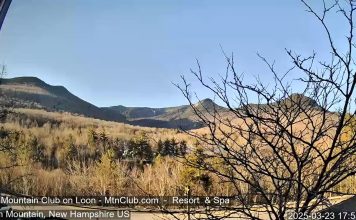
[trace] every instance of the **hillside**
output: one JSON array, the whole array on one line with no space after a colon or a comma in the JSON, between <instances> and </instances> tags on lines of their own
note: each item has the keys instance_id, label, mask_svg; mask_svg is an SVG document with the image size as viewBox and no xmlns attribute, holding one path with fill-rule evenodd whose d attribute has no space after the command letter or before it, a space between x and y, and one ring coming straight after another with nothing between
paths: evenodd
<instances>
[{"instance_id":1,"label":"hillside","mask_svg":"<svg viewBox=\"0 0 356 220\"><path fill-rule=\"evenodd\" d=\"M50 85L35 77L16 77L18 78L3 79L0 86L1 97L0 98L0 105L18 108L41 109L57 112L67 112L109 121L123 122L128 124L146 127L167 128L198 129L204 126L198 119L193 109L188 105L184 105L172 107L161 108L139 107L128 107L121 105L101 108L83 100L69 92L64 86L56 86ZM218 105L211 99L204 99L195 104L198 110L204 113L209 112L217 111L224 117L231 115L226 108ZM309 98L299 94L293 94L286 99L282 100L277 103L290 107L294 103L300 103L305 106L310 106L314 108L319 107L315 101ZM262 103L260 107L265 106ZM258 106L253 104L251 106Z\"/></svg>"},{"instance_id":2,"label":"hillside","mask_svg":"<svg viewBox=\"0 0 356 220\"><path fill-rule=\"evenodd\" d=\"M138 107L126 107L121 105L110 107L103 107L101 108L83 100L69 92L64 86L56 86L50 85L35 77L16 77L18 78L2 79L0 87L1 96L0 99L0 105L16 108L41 109L56 112L67 112L104 120L122 122L133 125L148 127L165 128L173 128L192 129L201 128L202 124L198 122L192 109L189 105L185 105L174 107L160 108ZM224 108L215 104L211 99L205 99L196 104L200 110L208 109L212 110L215 108L221 112Z\"/></svg>"},{"instance_id":3,"label":"hillside","mask_svg":"<svg viewBox=\"0 0 356 220\"><path fill-rule=\"evenodd\" d=\"M1 95L0 100L0 104L4 106L27 108L44 109L50 111L60 111L73 113L83 115L89 117L112 121L123 122L125 121L125 117L108 109L102 109L79 98L71 93L63 86L56 86L50 85L35 77L16 77L18 78L3 79L0 86Z\"/></svg>"},{"instance_id":4,"label":"hillside","mask_svg":"<svg viewBox=\"0 0 356 220\"><path fill-rule=\"evenodd\" d=\"M174 107L160 108L138 107L127 107L121 105L104 108L106 109L113 110L120 114L124 115L126 117L130 124L142 126L154 127L171 128L175 128L179 127L185 129L194 129L202 127L202 125L197 119L193 110L189 105L185 105ZM216 104L210 99L204 99L196 104L199 110L203 111L208 110L213 112L214 108L218 111L224 111L226 109Z\"/></svg>"}]
</instances>

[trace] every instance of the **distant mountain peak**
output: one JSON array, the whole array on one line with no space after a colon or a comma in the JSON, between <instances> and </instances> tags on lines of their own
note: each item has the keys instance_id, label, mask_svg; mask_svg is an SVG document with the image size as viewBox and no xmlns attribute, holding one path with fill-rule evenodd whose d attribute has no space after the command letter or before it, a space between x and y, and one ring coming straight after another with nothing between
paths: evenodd
<instances>
[{"instance_id":1,"label":"distant mountain peak","mask_svg":"<svg viewBox=\"0 0 356 220\"><path fill-rule=\"evenodd\" d=\"M25 76L23 77L19 77L3 79L0 86L0 90L5 95L0 98L0 103L8 105L12 105L12 107L33 108L40 108L52 111L62 111L85 115L86 116L106 120L117 121L121 122L126 121L124 116L113 111L108 110L104 110L90 103L85 101L74 95L63 86L56 86L50 85L36 77L31 77Z\"/></svg>"},{"instance_id":2,"label":"distant mountain peak","mask_svg":"<svg viewBox=\"0 0 356 220\"><path fill-rule=\"evenodd\" d=\"M200 107L210 110L213 110L215 108L221 108L220 106L215 103L212 99L208 98L201 100L194 105L194 106L199 108Z\"/></svg>"},{"instance_id":3,"label":"distant mountain peak","mask_svg":"<svg viewBox=\"0 0 356 220\"><path fill-rule=\"evenodd\" d=\"M201 104L215 104L215 103L212 99L208 98L206 98L198 102Z\"/></svg>"},{"instance_id":4,"label":"distant mountain peak","mask_svg":"<svg viewBox=\"0 0 356 220\"><path fill-rule=\"evenodd\" d=\"M309 97L304 95L304 94L297 93L293 93L287 98L281 100L281 102L286 103L296 104L296 103L300 104L304 106L318 107L319 106L316 100L313 99Z\"/></svg>"}]
</instances>

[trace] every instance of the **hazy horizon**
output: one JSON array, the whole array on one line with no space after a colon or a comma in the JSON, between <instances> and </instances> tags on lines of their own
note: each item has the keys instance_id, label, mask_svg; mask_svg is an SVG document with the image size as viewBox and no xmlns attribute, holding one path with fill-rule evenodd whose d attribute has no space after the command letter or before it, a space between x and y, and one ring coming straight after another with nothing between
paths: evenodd
<instances>
[{"instance_id":1,"label":"hazy horizon","mask_svg":"<svg viewBox=\"0 0 356 220\"><path fill-rule=\"evenodd\" d=\"M146 1L139 0L129 1L66 0L60 1L38 0L14 0L10 8L0 35L0 63L7 65L9 78L20 76L35 76L52 85L61 85L80 98L98 106L112 106L116 105L148 107L166 107L187 104L184 98L172 82L180 82L180 74L186 75L201 99L213 97L195 82L189 70L196 67L195 58L199 59L206 76L215 76L219 73L224 73L226 65L220 46L228 53L234 52L239 71L245 73L247 82L255 79L251 75L259 75L264 82L270 79L266 74L268 70L256 55L257 51L270 60L276 60L276 66L283 71L292 65L285 53L285 48L292 49L303 54L310 54L314 49L322 57L329 55L321 29L312 16L306 12L300 1L284 1L280 0L239 2L229 0L219 1L206 0L197 2L185 1L172 1L168 3L162 0ZM341 29L338 20L332 20L332 26ZM344 36L336 36L336 43L344 39Z\"/></svg>"}]
</instances>

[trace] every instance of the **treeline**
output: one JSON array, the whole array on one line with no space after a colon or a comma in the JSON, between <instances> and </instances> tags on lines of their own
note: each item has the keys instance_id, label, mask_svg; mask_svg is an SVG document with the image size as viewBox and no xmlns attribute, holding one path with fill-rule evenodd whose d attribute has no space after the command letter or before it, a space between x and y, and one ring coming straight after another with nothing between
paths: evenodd
<instances>
[{"instance_id":1,"label":"treeline","mask_svg":"<svg viewBox=\"0 0 356 220\"><path fill-rule=\"evenodd\" d=\"M142 133L138 136L129 139L111 138L105 133L105 129L98 131L92 128L88 129L87 136L87 144L77 144L73 133L66 136L59 136L53 137L50 146L47 146L39 140L39 138L32 134L14 130L10 131L0 127L0 134L2 139L2 143L12 149L16 156L12 158L14 164L19 162L17 160L20 154L25 154L35 162L40 163L43 168L49 169L66 168L72 161L76 161L82 164L92 163L99 160L108 151L112 152L112 158L119 161L128 162L133 165L138 166L145 164L152 164L157 156L164 156L177 157L184 156L187 152L187 144L185 140L178 141L174 138L167 139L163 140L159 139L156 145L152 146L146 134Z\"/></svg>"},{"instance_id":2,"label":"treeline","mask_svg":"<svg viewBox=\"0 0 356 220\"><path fill-rule=\"evenodd\" d=\"M0 127L0 187L19 193L31 195L46 196L101 195L107 194L116 195L145 195L149 194L161 196L174 195L185 195L188 185L193 195L219 195L234 196L234 187L198 166L191 166L185 162L185 158L197 165L205 165L207 160L212 160L200 147L199 143L185 137L173 130L143 129L110 122L100 122L100 124L93 124L91 119L84 119L77 117L66 118L61 121L27 118L23 115L19 116L14 115L9 119L4 121ZM337 186L338 191L343 192L355 183L355 179L350 179ZM224 161L214 160L209 162L212 166L216 166L222 170L226 169ZM247 193L254 193L242 183L240 189Z\"/></svg>"},{"instance_id":3,"label":"treeline","mask_svg":"<svg viewBox=\"0 0 356 220\"><path fill-rule=\"evenodd\" d=\"M214 189L212 176L195 168L191 168L177 161L180 158L189 155L187 142L183 140L178 141L174 138L160 139L152 145L145 133L127 140L109 137L103 129L96 130L92 128L87 129L86 135L87 139L86 144L78 144L73 134L52 137L51 145L47 145L37 136L25 130L21 131L6 129L2 127L0 131L0 144L10 151L0 151L0 186L16 192L31 195L50 195L54 196L69 195L102 195L106 194L119 195L144 195L148 193L156 195L184 195L186 186L191 186L195 193L207 194L213 191L227 194L228 190L216 184L216 188ZM199 161L203 156L195 158ZM190 155L194 156L196 152Z\"/></svg>"},{"instance_id":4,"label":"treeline","mask_svg":"<svg viewBox=\"0 0 356 220\"><path fill-rule=\"evenodd\" d=\"M144 195L148 193L156 195L184 195L186 185L191 185L195 193L206 194L213 190L211 179L207 179L198 169L189 169L177 160L188 155L191 148L179 133L165 133L155 129L149 130L157 133L147 133L148 130L122 129L121 125L113 127L104 123L99 126L93 126L92 124L51 121L41 123L42 119L36 120L22 116L6 120L0 128L0 147L8 150L0 151L0 187L19 193L31 195L50 195L54 196L69 195L101 195L109 193L115 195ZM127 135L117 135L113 132L120 131ZM175 136L181 137L178 140Z\"/></svg>"}]
</instances>

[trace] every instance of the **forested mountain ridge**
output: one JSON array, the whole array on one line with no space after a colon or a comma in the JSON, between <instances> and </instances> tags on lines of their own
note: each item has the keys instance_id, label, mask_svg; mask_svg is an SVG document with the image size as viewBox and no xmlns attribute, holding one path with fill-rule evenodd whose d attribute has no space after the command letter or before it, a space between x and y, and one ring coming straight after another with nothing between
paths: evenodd
<instances>
[{"instance_id":1,"label":"forested mountain ridge","mask_svg":"<svg viewBox=\"0 0 356 220\"><path fill-rule=\"evenodd\" d=\"M18 108L43 109L56 112L66 112L109 121L121 122L133 125L148 127L165 128L170 128L175 129L179 128L186 129L197 129L203 127L196 115L193 108L189 105L185 105L161 108L139 107L128 107L121 105L106 107L98 107L78 97L73 94L63 86L58 86L50 85L38 78L34 77L15 77L17 78L2 79L0 86L1 95L0 100L0 105ZM202 112L211 113L215 111L219 112L222 116L226 116L227 108L217 105L212 99L203 99L194 105L196 109ZM300 101L303 105L307 105L313 107L318 107L316 101L299 94L294 94L289 97L277 103L287 106Z\"/></svg>"}]
</instances>

